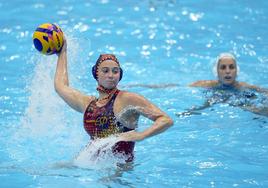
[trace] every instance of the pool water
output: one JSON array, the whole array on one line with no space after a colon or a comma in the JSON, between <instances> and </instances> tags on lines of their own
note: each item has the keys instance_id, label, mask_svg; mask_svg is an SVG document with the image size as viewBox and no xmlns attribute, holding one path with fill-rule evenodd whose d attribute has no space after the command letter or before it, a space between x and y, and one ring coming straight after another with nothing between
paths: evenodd
<instances>
[{"instance_id":1,"label":"pool water","mask_svg":"<svg viewBox=\"0 0 268 188\"><path fill-rule=\"evenodd\" d=\"M240 69L238 79L267 89L268 71L267 40L268 2L264 0L256 1L209 0L199 1L152 0L136 1L112 1L108 0L94 1L71 0L23 1L13 1L0 1L0 135L0 187L130 187L264 187L268 187L268 120L266 116L258 115L234 105L219 102L210 107L190 116L181 116L175 115L194 106L200 106L207 100L208 94L204 90L186 86L195 80L215 79L212 68L217 55L222 52L231 52L236 55ZM124 76L118 87L143 95L170 115L174 121L174 126L161 134L136 143L134 163L126 165L118 165L119 160L105 156L101 161L86 160L86 157L77 162L77 166L65 166L68 162L72 161L90 140L83 127L82 120L83 115L69 108L54 91L53 79L56 66L56 56L43 56L33 48L32 33L38 25L47 22L56 23L63 29L68 41L69 75L71 86L89 95L96 95L96 83L91 74L91 68L100 53L112 53L116 54L124 71ZM179 86L162 89L154 89L142 87L127 87L134 84L166 84L175 82ZM151 121L141 117L138 128L139 132L151 125ZM115 138L109 138L95 147L106 146L114 142ZM264 107L267 100L254 100L254 105ZM264 94L255 93L258 99L267 98Z\"/></svg>"}]
</instances>

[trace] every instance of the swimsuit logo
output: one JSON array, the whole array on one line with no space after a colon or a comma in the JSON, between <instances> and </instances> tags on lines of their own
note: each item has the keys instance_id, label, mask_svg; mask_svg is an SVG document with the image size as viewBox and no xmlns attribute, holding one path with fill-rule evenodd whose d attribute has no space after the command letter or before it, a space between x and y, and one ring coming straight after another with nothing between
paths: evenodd
<instances>
[{"instance_id":1,"label":"swimsuit logo","mask_svg":"<svg viewBox=\"0 0 268 188\"><path fill-rule=\"evenodd\" d=\"M115 118L110 113L107 117L106 115L100 116L98 117L95 122L95 125L98 130L97 137L102 138L107 137L113 134L121 132L119 130L119 129L115 123Z\"/></svg>"}]
</instances>

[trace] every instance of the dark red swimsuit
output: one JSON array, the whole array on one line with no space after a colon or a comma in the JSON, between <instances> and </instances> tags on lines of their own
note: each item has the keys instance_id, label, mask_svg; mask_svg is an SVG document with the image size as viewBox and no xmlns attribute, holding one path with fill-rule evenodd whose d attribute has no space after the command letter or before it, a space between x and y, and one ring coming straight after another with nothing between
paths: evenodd
<instances>
[{"instance_id":1,"label":"dark red swimsuit","mask_svg":"<svg viewBox=\"0 0 268 188\"><path fill-rule=\"evenodd\" d=\"M84 114L84 127L87 132L93 140L97 138L102 138L107 137L114 134L119 133L125 132L133 130L125 127L119 122L117 121L113 111L113 107L115 99L120 91L118 89L106 105L99 107L96 104L97 100L92 101L88 106ZM120 141L115 144L112 149L114 154L118 153L123 154L128 157L127 158L126 162L132 161L134 156L133 153L135 142L128 142Z\"/></svg>"}]
</instances>

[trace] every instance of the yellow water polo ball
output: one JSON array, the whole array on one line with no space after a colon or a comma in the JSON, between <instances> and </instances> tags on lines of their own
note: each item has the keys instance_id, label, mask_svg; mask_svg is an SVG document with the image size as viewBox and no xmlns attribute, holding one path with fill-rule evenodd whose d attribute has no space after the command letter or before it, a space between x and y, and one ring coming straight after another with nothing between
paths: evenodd
<instances>
[{"instance_id":1,"label":"yellow water polo ball","mask_svg":"<svg viewBox=\"0 0 268 188\"><path fill-rule=\"evenodd\" d=\"M64 41L64 35L60 27L54 24L49 23L45 23L40 25L39 25L33 34L33 43L36 49L43 54L47 55L51 55L57 53L61 51Z\"/></svg>"}]
</instances>

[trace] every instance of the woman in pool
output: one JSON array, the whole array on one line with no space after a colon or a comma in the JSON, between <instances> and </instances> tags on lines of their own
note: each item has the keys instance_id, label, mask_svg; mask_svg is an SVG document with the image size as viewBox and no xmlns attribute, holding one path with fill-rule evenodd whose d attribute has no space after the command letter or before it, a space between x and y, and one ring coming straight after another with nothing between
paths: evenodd
<instances>
[{"instance_id":1,"label":"woman in pool","mask_svg":"<svg viewBox=\"0 0 268 188\"><path fill-rule=\"evenodd\" d=\"M151 136L161 133L171 126L173 122L171 118L157 107L142 96L137 94L125 91L120 91L117 86L123 75L123 71L120 67L120 63L114 55L110 54L101 54L92 69L92 73L98 84L97 89L99 96L97 97L86 95L75 89L69 86L67 66L67 45L66 40L62 50L58 55L57 67L54 82L55 90L59 95L70 107L79 112L84 113L84 128L93 140L107 137L111 135L117 135L119 140L112 148L113 152L125 155L127 158L127 162L133 160L133 152L135 141L140 141ZM141 132L134 131L137 126L138 120L141 115L152 120L153 125Z\"/></svg>"},{"instance_id":2,"label":"woman in pool","mask_svg":"<svg viewBox=\"0 0 268 188\"><path fill-rule=\"evenodd\" d=\"M215 68L217 72L218 80L203 80L195 82L189 85L192 87L201 87L209 89L212 91L212 96L207 100L203 106L198 107L194 107L186 112L180 113L177 115L188 115L196 113L197 110L201 110L211 106L212 105L219 102L227 103L233 106L238 106L246 110L248 110L254 113L262 115L267 115L266 110L254 107L250 102L250 100L255 99L256 95L254 92L266 93L267 95L268 91L262 88L243 82L236 81L238 69L237 63L235 58L232 54L228 53L223 53L218 56L216 63Z\"/></svg>"},{"instance_id":3,"label":"woman in pool","mask_svg":"<svg viewBox=\"0 0 268 188\"><path fill-rule=\"evenodd\" d=\"M237 63L235 58L232 54L228 53L223 53L218 56L215 67L215 69L217 72L218 80L203 80L197 81L189 85L189 86L193 87L214 88L228 89L233 88L239 89L240 88L246 88L255 90L261 92L267 92L267 90L262 89L256 86L248 84L244 82L239 82L236 80L238 68ZM180 85L178 84L131 84L124 87L138 87L157 88L161 88L176 87Z\"/></svg>"},{"instance_id":4,"label":"woman in pool","mask_svg":"<svg viewBox=\"0 0 268 188\"><path fill-rule=\"evenodd\" d=\"M218 56L215 67L217 71L218 80L203 80L192 83L190 86L195 87L216 88L224 88L222 89L228 88L232 88L239 89L244 88L253 89L260 92L266 91L256 86L248 84L244 82L239 82L236 80L237 76L238 68L237 63L235 58L232 54L228 53L223 53Z\"/></svg>"}]
</instances>

